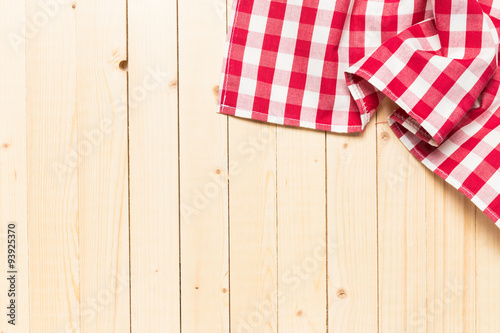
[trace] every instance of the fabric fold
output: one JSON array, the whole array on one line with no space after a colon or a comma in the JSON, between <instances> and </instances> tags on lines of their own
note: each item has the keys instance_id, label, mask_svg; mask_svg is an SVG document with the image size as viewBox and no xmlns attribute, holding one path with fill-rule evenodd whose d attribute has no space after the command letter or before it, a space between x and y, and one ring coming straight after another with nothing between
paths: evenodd
<instances>
[{"instance_id":1,"label":"fabric fold","mask_svg":"<svg viewBox=\"0 0 500 333\"><path fill-rule=\"evenodd\" d=\"M421 139L434 146L440 145L474 105L497 68L498 36L495 25L476 0L439 0L434 5L434 18L419 22L386 41L382 45L350 67L345 72L348 87L359 108L364 127L377 108L378 102L375 92L380 91L399 105L401 109L397 111L389 118L389 122L396 122Z\"/></svg>"}]
</instances>

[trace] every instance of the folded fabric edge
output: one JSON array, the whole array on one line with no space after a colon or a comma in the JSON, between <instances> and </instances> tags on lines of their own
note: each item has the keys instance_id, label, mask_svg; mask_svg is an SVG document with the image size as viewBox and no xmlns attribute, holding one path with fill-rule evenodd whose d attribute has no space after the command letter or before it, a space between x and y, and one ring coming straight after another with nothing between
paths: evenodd
<instances>
[{"instance_id":1,"label":"folded fabric edge","mask_svg":"<svg viewBox=\"0 0 500 333\"><path fill-rule=\"evenodd\" d=\"M458 186L450 180L450 175L439 168L431 164L426 162L425 153L420 150L419 144L422 140L417 136L399 123L390 118L388 120L389 126L408 151L431 171L436 174L446 182L466 196L477 208L483 212L494 222L496 226L500 228L500 217L487 206L482 208L478 198L474 194L474 193L464 186ZM408 134L409 131L412 134Z\"/></svg>"},{"instance_id":2,"label":"folded fabric edge","mask_svg":"<svg viewBox=\"0 0 500 333\"><path fill-rule=\"evenodd\" d=\"M277 116L253 110L244 110L240 108L219 103L216 109L216 113L246 119L269 123L279 125L325 131L335 133L351 133L360 132L363 130L362 126L355 126L351 125L345 126L339 126L328 124L324 124L317 122L309 122L282 116Z\"/></svg>"},{"instance_id":3,"label":"folded fabric edge","mask_svg":"<svg viewBox=\"0 0 500 333\"><path fill-rule=\"evenodd\" d=\"M376 77L356 67L350 67L345 72L346 81L349 89L358 107L365 116L365 121L363 128L376 111L378 104L374 104L373 97L373 92L366 93L369 91L379 91L396 103L401 102L398 97L391 93L383 82L377 80ZM422 119L418 119L411 109L405 107L405 103L401 103L397 105L406 112L391 115L391 119L397 122L402 126L411 132L417 135L423 140L433 146L438 146L436 140L430 135L425 127L425 123Z\"/></svg>"}]
</instances>

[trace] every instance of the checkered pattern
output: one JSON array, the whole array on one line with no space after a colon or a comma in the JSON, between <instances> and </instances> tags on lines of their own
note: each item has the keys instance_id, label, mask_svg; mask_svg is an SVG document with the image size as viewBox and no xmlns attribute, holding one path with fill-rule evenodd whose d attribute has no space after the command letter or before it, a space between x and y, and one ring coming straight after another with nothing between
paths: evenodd
<instances>
[{"instance_id":1,"label":"checkered pattern","mask_svg":"<svg viewBox=\"0 0 500 333\"><path fill-rule=\"evenodd\" d=\"M235 0L227 39L220 91L218 112L273 123L338 132L353 132L362 131L386 95L400 106L388 119L391 127L407 148L430 169L461 191L500 226L500 104L498 59L500 0Z\"/></svg>"},{"instance_id":2,"label":"checkered pattern","mask_svg":"<svg viewBox=\"0 0 500 333\"><path fill-rule=\"evenodd\" d=\"M448 138L438 147L431 146L426 141L421 139L410 131L400 122L389 119L389 124L405 146L427 167L463 193L481 210L500 226L500 106L500 71L497 71L483 93L481 103L470 110L459 125L451 131ZM400 109L395 112L405 112Z\"/></svg>"}]
</instances>

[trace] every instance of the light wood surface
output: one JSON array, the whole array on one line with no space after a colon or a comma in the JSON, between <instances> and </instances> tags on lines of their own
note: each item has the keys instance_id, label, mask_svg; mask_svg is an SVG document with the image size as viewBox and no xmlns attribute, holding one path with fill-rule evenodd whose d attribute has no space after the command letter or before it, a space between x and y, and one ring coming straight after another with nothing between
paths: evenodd
<instances>
[{"instance_id":1,"label":"light wood surface","mask_svg":"<svg viewBox=\"0 0 500 333\"><path fill-rule=\"evenodd\" d=\"M0 219L2 277L0 281L1 333L164 333L257 332L314 333L497 333L500 326L500 230L462 195L415 160L392 133L385 120L395 106L385 101L363 133L347 135L261 123L215 113L230 2L218 0L147 1L131 0L48 1L30 0L18 3L0 2L0 32L3 36L0 51ZM16 325L9 325L6 308L12 298L8 296L8 227L16 224Z\"/></svg>"},{"instance_id":2,"label":"light wood surface","mask_svg":"<svg viewBox=\"0 0 500 333\"><path fill-rule=\"evenodd\" d=\"M130 220L130 252L131 332L180 332L179 282L179 216L178 157L177 40L176 3L160 0L151 1L129 0L128 30L129 42L128 48L129 100Z\"/></svg>"},{"instance_id":3,"label":"light wood surface","mask_svg":"<svg viewBox=\"0 0 500 333\"><path fill-rule=\"evenodd\" d=\"M115 0L109 1L92 0L76 3L76 50L77 60L76 83L77 99L76 103L78 140L81 150L78 167L78 208L80 279L80 332L130 332L129 259L128 143L127 114L119 105L119 101L127 98L127 73L120 68L120 63L127 59L127 8L125 0ZM98 306L92 310L88 305L96 301Z\"/></svg>"},{"instance_id":4,"label":"light wood surface","mask_svg":"<svg viewBox=\"0 0 500 333\"><path fill-rule=\"evenodd\" d=\"M18 313L18 320L29 327L30 331L47 332L74 332L82 327L81 308L80 240L79 215L81 210L79 206L79 165L81 151L78 147L78 125L76 81L76 20L74 10L69 6L60 9L50 17L43 12L37 0L26 1L26 17L25 25L30 27L32 31L25 30L25 59L27 150L27 221L22 221L22 215L14 218L19 224L27 223L28 234L29 288L29 316ZM45 24L34 25L34 21L45 16ZM17 27L14 33L23 34L22 30ZM2 109L1 113L11 113L10 109ZM8 11L1 14L8 15Z\"/></svg>"},{"instance_id":5,"label":"light wood surface","mask_svg":"<svg viewBox=\"0 0 500 333\"><path fill-rule=\"evenodd\" d=\"M2 38L0 44L0 75L5 78L11 78L0 81L0 244L0 255L2 259L2 276L0 283L2 310L5 315L0 322L0 333L29 332L30 300L29 289L28 230L27 219L28 209L27 164L27 134L28 116L26 105L26 82L25 67L26 61L25 50L22 35L14 33L12 39ZM2 2L0 4L0 34L4 35L8 31L19 32L25 21L25 3ZM15 321L15 327L7 322L12 319L6 316L11 311L6 309L10 301L6 299L12 284L6 279L11 276L6 271L16 271L16 282L17 286L16 303L17 313L25 319ZM12 268L8 262L9 248L6 244L15 245L16 257ZM14 230L8 227L14 225Z\"/></svg>"},{"instance_id":6,"label":"light wood surface","mask_svg":"<svg viewBox=\"0 0 500 333\"><path fill-rule=\"evenodd\" d=\"M179 150L180 222L181 318L181 330L189 332L202 332L210 329L216 332L229 332L230 300L229 242L228 159L228 120L224 117L216 114L216 103L226 27L224 4L216 1L187 0L178 2L179 90Z\"/></svg>"}]
</instances>

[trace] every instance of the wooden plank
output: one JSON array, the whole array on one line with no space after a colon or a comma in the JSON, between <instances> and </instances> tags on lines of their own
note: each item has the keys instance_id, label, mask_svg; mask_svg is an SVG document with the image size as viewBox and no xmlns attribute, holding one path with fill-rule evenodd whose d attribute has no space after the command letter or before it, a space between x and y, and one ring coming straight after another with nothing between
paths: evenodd
<instances>
[{"instance_id":1,"label":"wooden plank","mask_svg":"<svg viewBox=\"0 0 500 333\"><path fill-rule=\"evenodd\" d=\"M25 3L0 2L0 35L10 37L1 39L0 66L0 75L3 79L0 83L0 241L3 245L0 249L0 256L2 260L1 271L7 277L0 279L0 300L5 316L0 322L0 331L6 333L20 333L29 331L28 247L27 224L27 188L26 131L27 120L26 115L25 45L25 35L21 30L25 22ZM6 273L10 271L17 272L12 274Z\"/></svg>"},{"instance_id":2,"label":"wooden plank","mask_svg":"<svg viewBox=\"0 0 500 333\"><path fill-rule=\"evenodd\" d=\"M229 184L231 221L230 235L231 271L231 327L233 332L277 332L277 247L276 212L276 125L240 119L231 117L229 121L229 134L230 180Z\"/></svg>"},{"instance_id":3,"label":"wooden plank","mask_svg":"<svg viewBox=\"0 0 500 333\"><path fill-rule=\"evenodd\" d=\"M429 170L426 171L427 251L428 255L427 264L427 301L426 314L422 310L417 316L416 322L419 323L426 318L428 332L475 332L475 209L473 204L463 195L450 185Z\"/></svg>"},{"instance_id":4,"label":"wooden plank","mask_svg":"<svg viewBox=\"0 0 500 333\"><path fill-rule=\"evenodd\" d=\"M377 311L378 307L377 292L377 169L376 160L376 131L375 120L372 121L363 133L345 135L334 133L327 135L327 169L328 241L328 325L333 331L359 333L378 332Z\"/></svg>"},{"instance_id":5,"label":"wooden plank","mask_svg":"<svg viewBox=\"0 0 500 333\"><path fill-rule=\"evenodd\" d=\"M476 332L481 333L489 333L498 332L498 327L500 327L500 318L498 314L500 310L500 305L498 301L500 297L500 286L499 282L500 272L500 233L497 226L482 212L476 208L476 308Z\"/></svg>"},{"instance_id":6,"label":"wooden plank","mask_svg":"<svg viewBox=\"0 0 500 333\"><path fill-rule=\"evenodd\" d=\"M279 126L277 133L277 181L278 235L278 327L281 332L326 332L327 297L326 292L326 245L325 148L325 132Z\"/></svg>"},{"instance_id":7,"label":"wooden plank","mask_svg":"<svg viewBox=\"0 0 500 333\"><path fill-rule=\"evenodd\" d=\"M278 331L277 324L278 293L277 286L277 247L276 176L276 125L246 120L235 117L229 117L229 134L230 180L229 184L231 221L230 247L231 287L231 332L260 331L269 333ZM232 19L230 10L234 4L232 0L227 0L228 23Z\"/></svg>"},{"instance_id":8,"label":"wooden plank","mask_svg":"<svg viewBox=\"0 0 500 333\"><path fill-rule=\"evenodd\" d=\"M76 92L75 15L71 5L58 7L54 14L49 15L42 9L39 0L26 1L26 26L29 27L26 40L27 141L29 268L30 308L30 332L74 332L80 327L80 304L78 222L78 167L76 109Z\"/></svg>"},{"instance_id":9,"label":"wooden plank","mask_svg":"<svg viewBox=\"0 0 500 333\"><path fill-rule=\"evenodd\" d=\"M113 0L107 1L91 0L76 4L77 68L77 103L78 145L82 151L79 163L79 207L81 302L81 332L130 332L129 270L128 177L127 116L127 73L119 67L122 60L127 60L126 0Z\"/></svg>"},{"instance_id":10,"label":"wooden plank","mask_svg":"<svg viewBox=\"0 0 500 333\"><path fill-rule=\"evenodd\" d=\"M179 244L178 151L177 72L177 47L176 2L157 0L152 1L128 0L129 69L129 103L130 201L131 311L131 332L180 332Z\"/></svg>"},{"instance_id":11,"label":"wooden plank","mask_svg":"<svg viewBox=\"0 0 500 333\"><path fill-rule=\"evenodd\" d=\"M179 60L179 118L180 152L181 280L181 326L183 332L229 332L229 309L228 196L227 177L228 173L227 138L227 117L216 113L216 104L225 37L225 3L218 0L203 1L199 0L187 0L178 2Z\"/></svg>"},{"instance_id":12,"label":"wooden plank","mask_svg":"<svg viewBox=\"0 0 500 333\"><path fill-rule=\"evenodd\" d=\"M425 167L407 151L391 130L385 120L391 112L393 107L393 103L386 103L378 110L377 141L378 163L378 187L379 245L378 249L379 261L379 332L426 332L426 233L425 200ZM423 311L425 319L419 320L419 315Z\"/></svg>"}]
</instances>

